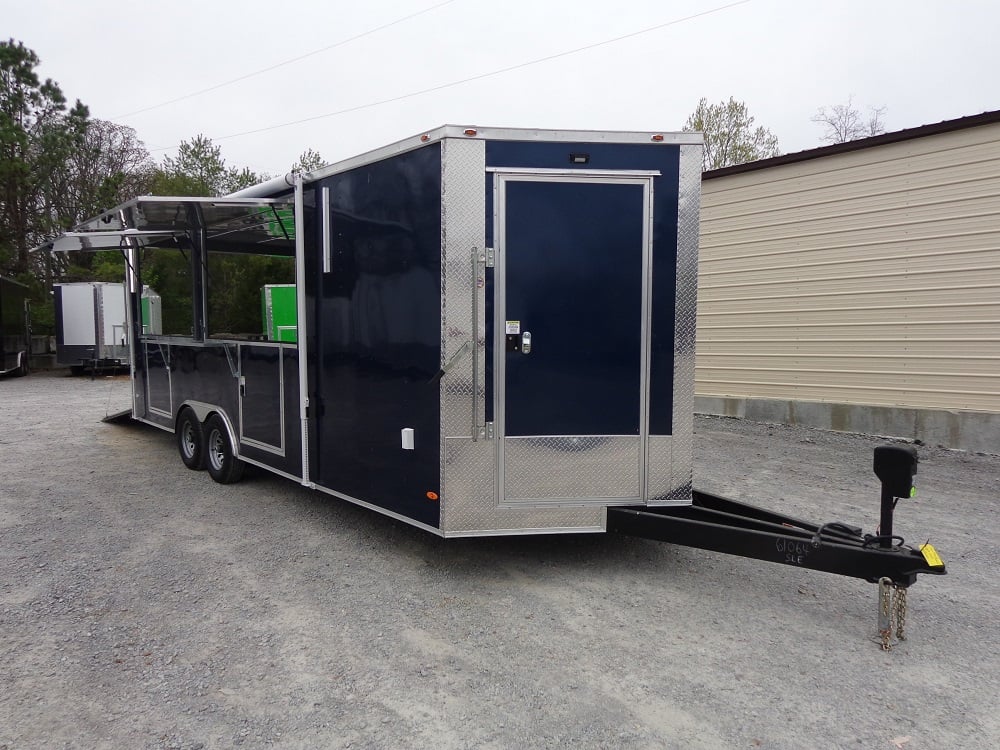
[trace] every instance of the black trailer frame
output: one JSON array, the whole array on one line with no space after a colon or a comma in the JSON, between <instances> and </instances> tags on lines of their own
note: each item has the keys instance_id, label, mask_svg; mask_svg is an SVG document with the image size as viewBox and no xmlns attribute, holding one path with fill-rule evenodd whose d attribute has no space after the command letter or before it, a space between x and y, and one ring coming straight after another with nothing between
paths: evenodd
<instances>
[{"instance_id":1,"label":"black trailer frame","mask_svg":"<svg viewBox=\"0 0 1000 750\"><path fill-rule=\"evenodd\" d=\"M31 343L29 288L15 280L0 276L0 375L12 374L23 376L28 374L29 370Z\"/></svg>"},{"instance_id":2,"label":"black trailer frame","mask_svg":"<svg viewBox=\"0 0 1000 750\"><path fill-rule=\"evenodd\" d=\"M685 508L665 508L649 509L617 508L609 510L609 531L691 547L862 579L872 583L888 578L893 585L905 588L916 582L918 573L944 575L945 567L919 550L897 542L887 548L880 545L881 534L867 535L859 528L839 522L816 524L747 504L696 490L693 505Z\"/></svg>"}]
</instances>

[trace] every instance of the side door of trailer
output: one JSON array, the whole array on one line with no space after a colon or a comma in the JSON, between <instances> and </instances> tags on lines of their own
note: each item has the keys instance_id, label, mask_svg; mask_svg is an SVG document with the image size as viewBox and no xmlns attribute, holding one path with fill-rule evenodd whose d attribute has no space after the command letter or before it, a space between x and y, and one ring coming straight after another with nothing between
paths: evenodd
<instances>
[{"instance_id":1,"label":"side door of trailer","mask_svg":"<svg viewBox=\"0 0 1000 750\"><path fill-rule=\"evenodd\" d=\"M495 216L496 255L494 305L494 418L498 448L498 501L502 505L634 504L643 500L648 427L649 315L652 177L636 175L606 175L513 173L496 175Z\"/></svg>"},{"instance_id":2,"label":"side door of trailer","mask_svg":"<svg viewBox=\"0 0 1000 750\"><path fill-rule=\"evenodd\" d=\"M285 377L284 348L278 343L256 343L239 345L239 438L241 446L246 445L281 456L285 455L286 416L285 411Z\"/></svg>"}]
</instances>

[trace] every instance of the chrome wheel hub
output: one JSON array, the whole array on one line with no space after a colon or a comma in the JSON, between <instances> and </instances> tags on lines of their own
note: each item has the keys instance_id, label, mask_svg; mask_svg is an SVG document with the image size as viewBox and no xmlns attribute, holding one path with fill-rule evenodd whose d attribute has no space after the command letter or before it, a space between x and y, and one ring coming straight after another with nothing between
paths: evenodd
<instances>
[{"instance_id":1,"label":"chrome wheel hub","mask_svg":"<svg viewBox=\"0 0 1000 750\"><path fill-rule=\"evenodd\" d=\"M225 458L225 448L224 439L221 433L217 430L213 430L209 438L209 458L214 469L218 471L222 469Z\"/></svg>"}]
</instances>

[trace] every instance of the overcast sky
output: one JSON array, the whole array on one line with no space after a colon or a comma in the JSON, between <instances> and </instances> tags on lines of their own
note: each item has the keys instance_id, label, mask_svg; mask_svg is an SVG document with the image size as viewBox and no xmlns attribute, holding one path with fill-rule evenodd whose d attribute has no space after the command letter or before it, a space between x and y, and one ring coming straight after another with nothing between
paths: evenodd
<instances>
[{"instance_id":1,"label":"overcast sky","mask_svg":"<svg viewBox=\"0 0 1000 750\"><path fill-rule=\"evenodd\" d=\"M822 129L809 120L821 106L845 102L850 95L861 109L884 105L889 131L1000 109L1000 4L993 0L958 0L948 3L919 0L847 0L819 3L802 0L752 0L732 5L723 0L491 0L285 0L281 2L202 0L111 2L103 0L5 0L2 35L21 41L41 57L40 73L57 81L68 98L87 103L92 116L131 125L158 161L181 141L202 132L220 144L228 164L275 175L284 173L305 148L315 148L330 163L443 124L614 130L679 130L702 96L715 103L731 96L746 102L758 122L776 134L783 153L819 146ZM618 41L413 97L283 127L274 126L395 98L646 30L652 30ZM301 60L165 106L158 105L330 46L408 16L414 17ZM272 128L251 135L228 136L262 128Z\"/></svg>"}]
</instances>

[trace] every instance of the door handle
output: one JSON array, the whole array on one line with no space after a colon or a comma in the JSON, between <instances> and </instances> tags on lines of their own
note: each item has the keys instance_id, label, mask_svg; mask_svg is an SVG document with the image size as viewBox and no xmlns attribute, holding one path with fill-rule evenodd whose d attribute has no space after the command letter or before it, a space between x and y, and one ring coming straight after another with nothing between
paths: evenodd
<instances>
[{"instance_id":1,"label":"door handle","mask_svg":"<svg viewBox=\"0 0 1000 750\"><path fill-rule=\"evenodd\" d=\"M532 345L531 333L528 331L524 331L522 335L521 348L522 353L526 355L530 353Z\"/></svg>"}]
</instances>

